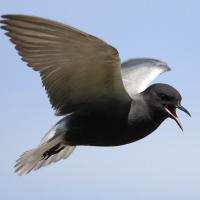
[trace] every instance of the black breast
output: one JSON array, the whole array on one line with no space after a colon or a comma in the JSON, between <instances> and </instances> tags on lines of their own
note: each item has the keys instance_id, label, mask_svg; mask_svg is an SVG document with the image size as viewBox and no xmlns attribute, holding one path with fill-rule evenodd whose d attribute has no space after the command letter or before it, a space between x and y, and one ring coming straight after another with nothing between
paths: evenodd
<instances>
[{"instance_id":1,"label":"black breast","mask_svg":"<svg viewBox=\"0 0 200 200\"><path fill-rule=\"evenodd\" d=\"M93 111L95 110L84 112L80 112L74 113L71 117L69 121L68 129L68 133L66 134L66 138L71 144L75 145L79 145L102 146L113 146L120 145L123 139L124 134L128 126L128 116L130 108L130 105L126 105L126 106L114 108L102 109L99 111Z\"/></svg>"}]
</instances>

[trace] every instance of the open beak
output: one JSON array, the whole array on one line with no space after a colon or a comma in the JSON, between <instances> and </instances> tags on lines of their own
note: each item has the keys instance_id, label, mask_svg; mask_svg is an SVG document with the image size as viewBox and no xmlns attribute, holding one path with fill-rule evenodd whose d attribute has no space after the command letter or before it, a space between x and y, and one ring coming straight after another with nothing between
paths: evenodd
<instances>
[{"instance_id":1,"label":"open beak","mask_svg":"<svg viewBox=\"0 0 200 200\"><path fill-rule=\"evenodd\" d=\"M183 132L183 126L182 126L180 121L176 113L176 108L180 109L181 110L187 114L191 117L191 115L187 109L180 105L173 107L168 107L164 106L165 111L168 113L171 118L175 120L178 125L181 129Z\"/></svg>"}]
</instances>

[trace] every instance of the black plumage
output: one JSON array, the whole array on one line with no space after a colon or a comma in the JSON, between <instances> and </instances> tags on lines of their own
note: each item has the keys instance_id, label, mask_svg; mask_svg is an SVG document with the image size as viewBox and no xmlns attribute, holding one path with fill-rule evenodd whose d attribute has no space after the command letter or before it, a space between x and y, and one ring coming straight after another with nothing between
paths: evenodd
<instances>
[{"instance_id":1,"label":"black plumage","mask_svg":"<svg viewBox=\"0 0 200 200\"><path fill-rule=\"evenodd\" d=\"M51 128L42 140L40 145L34 149L26 152L17 160L16 167L17 174L24 174L56 161L67 158L72 152L77 145L106 146L115 146L127 144L143 138L154 131L165 119L169 117L174 119L181 128L182 127L176 113L176 107L190 115L188 111L181 105L181 96L175 88L166 84L155 84L147 87L150 82L157 76L162 73L170 70L166 63L155 59L145 58L132 59L126 62L121 64L118 52L117 50L103 41L95 37L69 26L56 22L36 17L20 15L4 15L1 21L2 25L2 29L6 30L6 35L10 37L22 59L33 69L39 72L43 83L56 114L65 116L60 121Z\"/></svg>"}]
</instances>

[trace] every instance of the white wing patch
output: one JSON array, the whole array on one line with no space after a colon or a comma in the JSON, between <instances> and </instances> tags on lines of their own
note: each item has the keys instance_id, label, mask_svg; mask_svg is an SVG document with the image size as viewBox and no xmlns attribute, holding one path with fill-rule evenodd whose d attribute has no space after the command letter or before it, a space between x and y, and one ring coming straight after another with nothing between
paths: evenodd
<instances>
[{"instance_id":1,"label":"white wing patch","mask_svg":"<svg viewBox=\"0 0 200 200\"><path fill-rule=\"evenodd\" d=\"M146 58L139 58L137 59L131 59L124 63L122 63L122 76L124 85L129 95L132 97L136 94L141 92L145 90L150 83L152 81L160 74L170 70L166 63L163 62L158 60Z\"/></svg>"}]
</instances>

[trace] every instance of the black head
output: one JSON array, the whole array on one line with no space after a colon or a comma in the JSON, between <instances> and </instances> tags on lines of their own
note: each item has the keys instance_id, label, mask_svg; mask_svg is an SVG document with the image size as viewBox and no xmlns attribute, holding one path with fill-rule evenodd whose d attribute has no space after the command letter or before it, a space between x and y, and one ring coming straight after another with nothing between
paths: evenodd
<instances>
[{"instance_id":1,"label":"black head","mask_svg":"<svg viewBox=\"0 0 200 200\"><path fill-rule=\"evenodd\" d=\"M177 108L183 111L189 115L191 116L189 112L182 106L181 107L181 102L182 98L180 94L176 89L171 86L167 84L163 84L159 83L160 84L154 84L147 88L144 92L145 95L148 101L147 101L150 107L152 108L153 112L154 112L165 118L169 117L175 120L181 129L183 130L182 126L178 117L176 113L176 108Z\"/></svg>"}]
</instances>

